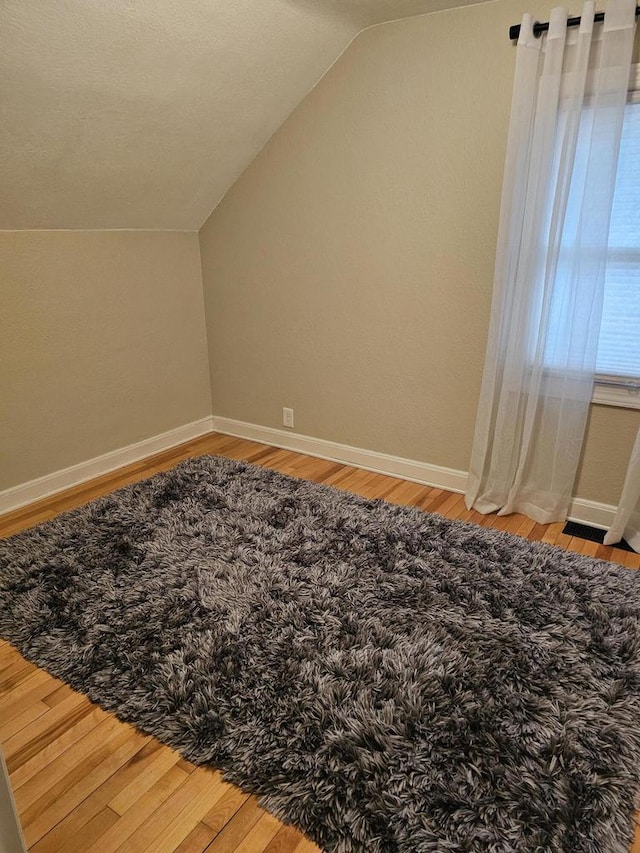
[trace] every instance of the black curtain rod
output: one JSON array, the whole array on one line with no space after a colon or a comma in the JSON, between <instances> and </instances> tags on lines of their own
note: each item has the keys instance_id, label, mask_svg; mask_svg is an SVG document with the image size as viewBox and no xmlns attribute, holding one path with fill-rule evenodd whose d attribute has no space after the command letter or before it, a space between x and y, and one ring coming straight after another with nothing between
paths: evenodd
<instances>
[{"instance_id":1,"label":"black curtain rod","mask_svg":"<svg viewBox=\"0 0 640 853\"><path fill-rule=\"evenodd\" d=\"M548 31L549 27L549 22L535 22L533 26L533 33L536 38L540 37L542 33ZM519 37L521 24L510 25L509 32L509 38L516 41ZM569 17L567 20L567 26L570 27L579 25L581 21L581 16ZM605 12L596 12L594 16L594 22L604 22ZM640 15L640 6L636 6L636 16Z\"/></svg>"}]
</instances>

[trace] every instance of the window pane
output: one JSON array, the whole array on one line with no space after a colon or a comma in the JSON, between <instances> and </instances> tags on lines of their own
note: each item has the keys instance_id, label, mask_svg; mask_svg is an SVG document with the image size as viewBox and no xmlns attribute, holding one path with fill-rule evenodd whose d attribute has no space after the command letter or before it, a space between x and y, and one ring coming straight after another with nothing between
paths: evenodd
<instances>
[{"instance_id":1,"label":"window pane","mask_svg":"<svg viewBox=\"0 0 640 853\"><path fill-rule=\"evenodd\" d=\"M596 372L603 374L640 377L640 103L634 103L627 106L625 117L609 239L609 251L607 263L605 293Z\"/></svg>"}]
</instances>

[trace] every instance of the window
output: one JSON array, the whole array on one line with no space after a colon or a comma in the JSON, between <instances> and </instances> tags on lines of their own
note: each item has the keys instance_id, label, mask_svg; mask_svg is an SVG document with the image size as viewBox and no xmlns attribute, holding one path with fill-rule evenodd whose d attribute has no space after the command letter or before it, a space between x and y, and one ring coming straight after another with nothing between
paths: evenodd
<instances>
[{"instance_id":1,"label":"window","mask_svg":"<svg viewBox=\"0 0 640 853\"><path fill-rule=\"evenodd\" d=\"M598 347L596 389L593 401L640 408L640 92L635 86L626 109L609 235L603 313Z\"/></svg>"},{"instance_id":2,"label":"window","mask_svg":"<svg viewBox=\"0 0 640 853\"><path fill-rule=\"evenodd\" d=\"M634 66L634 78L625 112L607 248L603 310L598 342L593 402L640 409L640 66ZM548 378L554 378L554 366L565 370L572 362L571 347L575 345L574 362L577 372L582 368L582 338L572 343L573 320L580 311L584 321L577 325L579 337L592 307L577 299L575 286L563 287L563 281L573 282L580 269L575 266L575 238L584 206L582 189L588 181L587 169L590 153L588 145L599 144L590 127L593 114L587 105L583 110L573 170L573 180L569 193L555 272L556 287L546 308L550 332L546 338L544 361L549 370ZM538 335L536 324L545 315L542 292L530 333L532 353L537 345ZM557 145L558 157L563 143L566 117L561 114ZM551 193L546 219L549 229L554 201ZM602 145L611 144L609 131L604 127ZM588 263L584 245L580 250Z\"/></svg>"}]
</instances>

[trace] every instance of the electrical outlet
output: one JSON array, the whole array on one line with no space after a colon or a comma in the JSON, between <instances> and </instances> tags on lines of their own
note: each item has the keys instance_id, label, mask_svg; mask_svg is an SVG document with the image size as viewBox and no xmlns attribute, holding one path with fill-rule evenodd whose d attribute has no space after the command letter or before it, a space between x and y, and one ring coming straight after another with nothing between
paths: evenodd
<instances>
[{"instance_id":1,"label":"electrical outlet","mask_svg":"<svg viewBox=\"0 0 640 853\"><path fill-rule=\"evenodd\" d=\"M283 426L290 428L294 428L294 412L292 408L283 407L282 412L282 420Z\"/></svg>"}]
</instances>

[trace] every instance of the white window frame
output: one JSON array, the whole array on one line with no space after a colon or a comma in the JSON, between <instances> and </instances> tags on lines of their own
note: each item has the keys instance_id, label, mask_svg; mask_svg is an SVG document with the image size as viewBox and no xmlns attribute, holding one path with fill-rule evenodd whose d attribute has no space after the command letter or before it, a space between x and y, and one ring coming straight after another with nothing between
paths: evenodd
<instances>
[{"instance_id":1,"label":"white window frame","mask_svg":"<svg viewBox=\"0 0 640 853\"><path fill-rule=\"evenodd\" d=\"M640 376L636 381L618 377L610 377L597 373L594 382L594 391L592 397L592 403L619 407L640 409ZM640 63L632 65L629 88L630 98L637 99L640 95Z\"/></svg>"}]
</instances>

